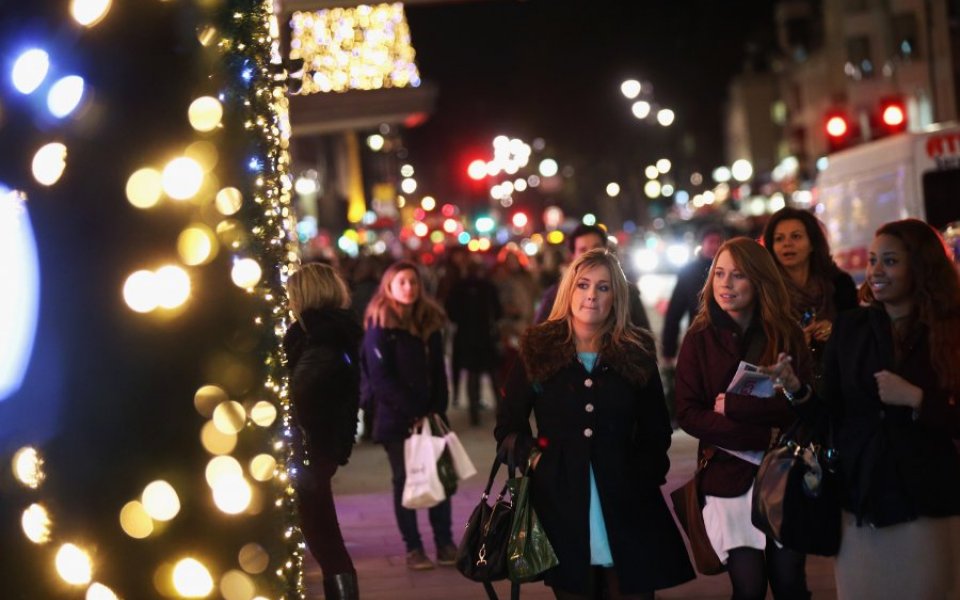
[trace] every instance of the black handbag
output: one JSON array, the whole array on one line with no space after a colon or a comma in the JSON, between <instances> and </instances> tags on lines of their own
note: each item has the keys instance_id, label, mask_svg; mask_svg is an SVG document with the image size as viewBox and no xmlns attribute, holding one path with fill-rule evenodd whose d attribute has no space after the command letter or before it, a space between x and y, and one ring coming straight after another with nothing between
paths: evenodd
<instances>
[{"instance_id":1,"label":"black handbag","mask_svg":"<svg viewBox=\"0 0 960 600\"><path fill-rule=\"evenodd\" d=\"M702 512L703 506L699 486L700 475L717 449L708 446L698 461L697 469L692 478L682 486L672 491L670 495L676 516L689 541L697 571L705 575L714 575L724 572L726 568L717 555L709 539L706 530Z\"/></svg>"},{"instance_id":2,"label":"black handbag","mask_svg":"<svg viewBox=\"0 0 960 600\"><path fill-rule=\"evenodd\" d=\"M508 486L506 482L491 506L488 502L493 484L502 462L499 458L495 458L487 484L478 503L469 518L457 552L456 567L466 578L482 583L490 600L499 600L491 582L506 579L508 575L507 562L507 546L511 530L514 511L512 499L505 498L508 492ZM511 597L515 600L519 597L519 584L514 583L511 587ZM513 476L516 468L511 465L508 472L508 478Z\"/></svg>"},{"instance_id":3,"label":"black handbag","mask_svg":"<svg viewBox=\"0 0 960 600\"><path fill-rule=\"evenodd\" d=\"M838 478L835 472L836 453L832 443L832 432L827 417L821 416L817 420L799 419L781 435L777 443L764 457L757 472L752 499L752 521L755 526L787 548L801 553L828 556L835 556L839 549L841 534L841 513Z\"/></svg>"}]
</instances>

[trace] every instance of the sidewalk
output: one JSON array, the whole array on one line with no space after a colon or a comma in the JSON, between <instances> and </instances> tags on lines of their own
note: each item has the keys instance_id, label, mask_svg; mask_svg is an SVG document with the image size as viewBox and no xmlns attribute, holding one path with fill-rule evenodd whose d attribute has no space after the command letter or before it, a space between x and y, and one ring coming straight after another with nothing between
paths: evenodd
<instances>
[{"instance_id":1,"label":"sidewalk","mask_svg":"<svg viewBox=\"0 0 960 600\"><path fill-rule=\"evenodd\" d=\"M333 481L339 518L347 546L358 572L362 600L485 600L485 595L481 586L464 578L453 567L437 568L431 571L415 572L406 569L404 561L405 550L393 515L389 465L382 447L364 442L356 447L348 465L338 471ZM482 425L477 428L468 428L465 408L453 408L448 415L480 473L461 484L458 492L452 499L454 535L457 542L470 513L477 503L494 457L493 411L484 411ZM657 599L718 600L730 598L731 590L726 574L709 577L701 575L695 580L674 588L657 592ZM671 467L664 493L682 485L693 473L696 440L679 431L674 434L670 452ZM836 599L832 559L809 557L807 565L808 583L815 600L832 600ZM308 553L305 562L305 578L310 599L322 598L322 577L319 568ZM553 594L541 582L522 586L522 598L529 600L553 599ZM418 511L420 529L429 557L435 554L426 510ZM501 598L509 598L509 583L499 582L496 586Z\"/></svg>"}]
</instances>

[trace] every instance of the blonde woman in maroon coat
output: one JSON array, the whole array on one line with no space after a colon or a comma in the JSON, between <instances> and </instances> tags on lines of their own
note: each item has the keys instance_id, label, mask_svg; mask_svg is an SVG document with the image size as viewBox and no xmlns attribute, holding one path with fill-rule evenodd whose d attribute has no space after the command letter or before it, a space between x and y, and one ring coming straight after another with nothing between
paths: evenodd
<instances>
[{"instance_id":1,"label":"blonde woman in maroon coat","mask_svg":"<svg viewBox=\"0 0 960 600\"><path fill-rule=\"evenodd\" d=\"M789 425L795 417L790 402L806 400L812 393L809 383L811 363L801 329L791 314L787 289L771 256L762 246L749 238L735 238L723 244L714 260L701 296L705 299L682 344L676 369L676 399L678 422L683 429L700 440L699 455L709 446L717 450L702 473L701 492L705 494L704 519L712 546L727 567L735 599L764 599L769 581L775 599L809 598L805 578L805 556L777 545L751 524L752 484L761 458L777 428ZM773 378L777 389L772 398L726 392L741 360L758 365Z\"/></svg>"}]
</instances>

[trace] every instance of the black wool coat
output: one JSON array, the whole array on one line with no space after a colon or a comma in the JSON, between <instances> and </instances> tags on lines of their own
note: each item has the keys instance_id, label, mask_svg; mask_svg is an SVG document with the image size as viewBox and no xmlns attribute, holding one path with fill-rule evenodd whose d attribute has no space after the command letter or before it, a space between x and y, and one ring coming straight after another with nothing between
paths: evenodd
<instances>
[{"instance_id":1,"label":"black wool coat","mask_svg":"<svg viewBox=\"0 0 960 600\"><path fill-rule=\"evenodd\" d=\"M409 436L411 425L420 418L435 413L446 419L449 397L443 351L442 334L437 330L425 341L406 330L371 326L365 333L363 341L363 384L373 406L374 418L372 437L375 442L383 443L403 440Z\"/></svg>"},{"instance_id":2,"label":"black wool coat","mask_svg":"<svg viewBox=\"0 0 960 600\"><path fill-rule=\"evenodd\" d=\"M305 310L299 322L291 324L285 334L283 342L290 374L290 395L297 418L306 436L306 451L311 456L324 456L342 465L346 464L351 453L357 429L360 373L359 366L359 352L363 331L356 313L349 310Z\"/></svg>"},{"instance_id":3,"label":"black wool coat","mask_svg":"<svg viewBox=\"0 0 960 600\"><path fill-rule=\"evenodd\" d=\"M573 342L565 340L567 328L564 322L549 321L528 329L521 340L521 361L512 368L499 409L495 434L499 444L510 434L531 438L530 414L533 410L537 424L537 442L543 454L532 476L532 502L559 559L559 565L545 574L546 584L577 594L586 594L590 567L589 508L589 467L593 467L614 564L622 593L637 593L674 586L694 578L685 546L660 490L669 467L667 452L671 441L671 428L655 360L636 346L616 352L606 343L601 349L594 370L588 373L578 360Z\"/></svg>"},{"instance_id":4,"label":"black wool coat","mask_svg":"<svg viewBox=\"0 0 960 600\"><path fill-rule=\"evenodd\" d=\"M837 420L837 443L841 470L844 508L854 514L859 522L881 527L913 520L920 516L937 517L960 515L960 454L953 440L960 439L960 393L942 389L931 364L927 326L918 325L909 337L900 364L895 363L892 324L883 308L873 306L848 312L837 319L826 350L824 398ZM882 404L874 374L882 370L889 370L923 389L923 402L915 418L912 408Z\"/></svg>"}]
</instances>

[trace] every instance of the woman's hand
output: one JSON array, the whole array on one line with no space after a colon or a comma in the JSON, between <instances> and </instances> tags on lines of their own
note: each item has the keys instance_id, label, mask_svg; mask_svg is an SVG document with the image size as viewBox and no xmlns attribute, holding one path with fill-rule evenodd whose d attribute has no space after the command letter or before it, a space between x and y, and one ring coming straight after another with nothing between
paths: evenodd
<instances>
[{"instance_id":1,"label":"woman's hand","mask_svg":"<svg viewBox=\"0 0 960 600\"><path fill-rule=\"evenodd\" d=\"M777 362L772 365L760 367L760 372L768 375L774 381L774 386L782 388L791 394L796 394L801 390L802 384L792 368L792 357L782 351L778 356Z\"/></svg>"},{"instance_id":2,"label":"woman's hand","mask_svg":"<svg viewBox=\"0 0 960 600\"><path fill-rule=\"evenodd\" d=\"M714 408L714 411L722 415L725 415L725 393L720 393L716 396Z\"/></svg>"},{"instance_id":3,"label":"woman's hand","mask_svg":"<svg viewBox=\"0 0 960 600\"><path fill-rule=\"evenodd\" d=\"M923 393L922 389L910 383L898 375L886 370L883 370L874 374L877 383L880 400L885 404L895 406L905 406L917 410L921 407Z\"/></svg>"},{"instance_id":4,"label":"woman's hand","mask_svg":"<svg viewBox=\"0 0 960 600\"><path fill-rule=\"evenodd\" d=\"M803 328L803 331L806 343L809 345L812 339L817 341L824 342L828 340L832 332L832 322L827 320L820 320L818 321L814 321Z\"/></svg>"}]
</instances>

